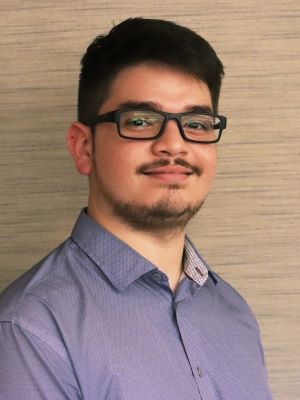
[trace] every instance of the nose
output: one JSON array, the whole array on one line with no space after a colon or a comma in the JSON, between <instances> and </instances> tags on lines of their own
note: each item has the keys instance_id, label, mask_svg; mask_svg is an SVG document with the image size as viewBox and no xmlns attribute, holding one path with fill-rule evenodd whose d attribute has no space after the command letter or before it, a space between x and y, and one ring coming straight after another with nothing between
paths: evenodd
<instances>
[{"instance_id":1,"label":"nose","mask_svg":"<svg viewBox=\"0 0 300 400\"><path fill-rule=\"evenodd\" d=\"M180 132L178 124L176 120L169 120L166 125L163 134L159 138L154 140L152 144L152 150L155 155L160 156L164 155L165 156L174 156L183 155L188 152L188 142L184 140Z\"/></svg>"}]
</instances>

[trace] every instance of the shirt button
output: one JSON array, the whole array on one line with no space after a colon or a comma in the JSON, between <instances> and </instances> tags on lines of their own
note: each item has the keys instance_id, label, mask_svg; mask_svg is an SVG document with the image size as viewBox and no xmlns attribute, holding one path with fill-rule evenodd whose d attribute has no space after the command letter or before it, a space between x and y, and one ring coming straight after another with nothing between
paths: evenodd
<instances>
[{"instance_id":1,"label":"shirt button","mask_svg":"<svg viewBox=\"0 0 300 400\"><path fill-rule=\"evenodd\" d=\"M156 272L152 274L152 277L155 282L161 283L162 281L162 277L160 273L158 272Z\"/></svg>"},{"instance_id":2,"label":"shirt button","mask_svg":"<svg viewBox=\"0 0 300 400\"><path fill-rule=\"evenodd\" d=\"M198 367L197 368L197 372L199 377L202 378L204 374L204 372L202 368Z\"/></svg>"}]
</instances>

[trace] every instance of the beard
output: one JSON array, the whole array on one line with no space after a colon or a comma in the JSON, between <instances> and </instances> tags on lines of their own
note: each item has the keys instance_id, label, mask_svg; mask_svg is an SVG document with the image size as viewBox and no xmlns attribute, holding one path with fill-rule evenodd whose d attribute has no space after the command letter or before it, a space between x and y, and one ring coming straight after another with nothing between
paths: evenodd
<instances>
[{"instance_id":1,"label":"beard","mask_svg":"<svg viewBox=\"0 0 300 400\"><path fill-rule=\"evenodd\" d=\"M114 204L114 214L117 216L136 230L152 232L179 232L183 231L190 220L198 211L202 207L203 202L197 204L193 206L187 206L180 210L172 209L168 203L164 201L160 201L152 206L146 206L129 203L118 203Z\"/></svg>"},{"instance_id":2,"label":"beard","mask_svg":"<svg viewBox=\"0 0 300 400\"><path fill-rule=\"evenodd\" d=\"M119 199L105 188L106 186L98 174L96 173L99 186L100 196L104 198L107 204L111 204L112 214L137 231L141 231L166 234L182 232L190 220L201 208L205 200L203 200L193 203L182 202L176 198L181 187L179 184L171 184L163 187L168 192L163 198L152 205L144 205L135 201L127 202ZM144 172L150 168L169 165L169 161L162 160L149 164L144 164L135 170L138 174ZM202 170L198 167L192 166L183 160L175 160L176 165L188 166L198 177L202 174ZM98 171L95 163L95 171Z\"/></svg>"},{"instance_id":3,"label":"beard","mask_svg":"<svg viewBox=\"0 0 300 400\"><path fill-rule=\"evenodd\" d=\"M204 202L205 201L200 201L194 204L178 204L174 201L172 201L171 194L164 199L158 201L152 205L144 205L134 202L126 202L117 199L107 193L102 193L111 206L113 215L120 219L135 230L141 231L168 233L172 232L177 233L183 231L190 220L200 209ZM170 185L169 190L171 192L178 190L177 185Z\"/></svg>"}]
</instances>

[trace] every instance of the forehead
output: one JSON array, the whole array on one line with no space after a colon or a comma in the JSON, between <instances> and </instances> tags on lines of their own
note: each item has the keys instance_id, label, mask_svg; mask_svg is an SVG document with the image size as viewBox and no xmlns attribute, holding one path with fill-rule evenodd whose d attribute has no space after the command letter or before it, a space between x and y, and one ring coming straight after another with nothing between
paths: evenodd
<instances>
[{"instance_id":1,"label":"forehead","mask_svg":"<svg viewBox=\"0 0 300 400\"><path fill-rule=\"evenodd\" d=\"M196 106L202 106L212 108L212 102L210 92L208 86L204 82L197 79L191 75L165 65L151 62L148 62L128 67L122 70L116 77L111 87L108 98L101 107L101 113L119 108L121 104L131 102L151 102L157 104L160 109L171 112L181 112L189 108Z\"/></svg>"}]
</instances>

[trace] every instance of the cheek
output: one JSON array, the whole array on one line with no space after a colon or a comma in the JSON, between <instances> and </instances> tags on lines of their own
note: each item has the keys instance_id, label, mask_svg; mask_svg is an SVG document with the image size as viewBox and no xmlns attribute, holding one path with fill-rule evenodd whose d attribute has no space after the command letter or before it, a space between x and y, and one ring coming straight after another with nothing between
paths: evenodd
<instances>
[{"instance_id":1,"label":"cheek","mask_svg":"<svg viewBox=\"0 0 300 400\"><path fill-rule=\"evenodd\" d=\"M212 178L213 179L215 175L217 166L217 158L216 156L211 159L210 158L209 165L209 171Z\"/></svg>"},{"instance_id":2,"label":"cheek","mask_svg":"<svg viewBox=\"0 0 300 400\"><path fill-rule=\"evenodd\" d=\"M203 148L201 154L199 154L198 159L201 160L201 164L203 169L204 175L205 176L211 181L214 177L216 171L217 161L217 155L216 146L214 145L206 145L210 147Z\"/></svg>"},{"instance_id":3,"label":"cheek","mask_svg":"<svg viewBox=\"0 0 300 400\"><path fill-rule=\"evenodd\" d=\"M100 174L107 184L120 187L127 184L126 183L129 179L133 179L135 175L135 170L137 166L137 157L140 152L129 145L132 143L121 142L117 140L113 140L109 141L104 141L98 145L98 150L96 155L97 163L97 172Z\"/></svg>"}]
</instances>

